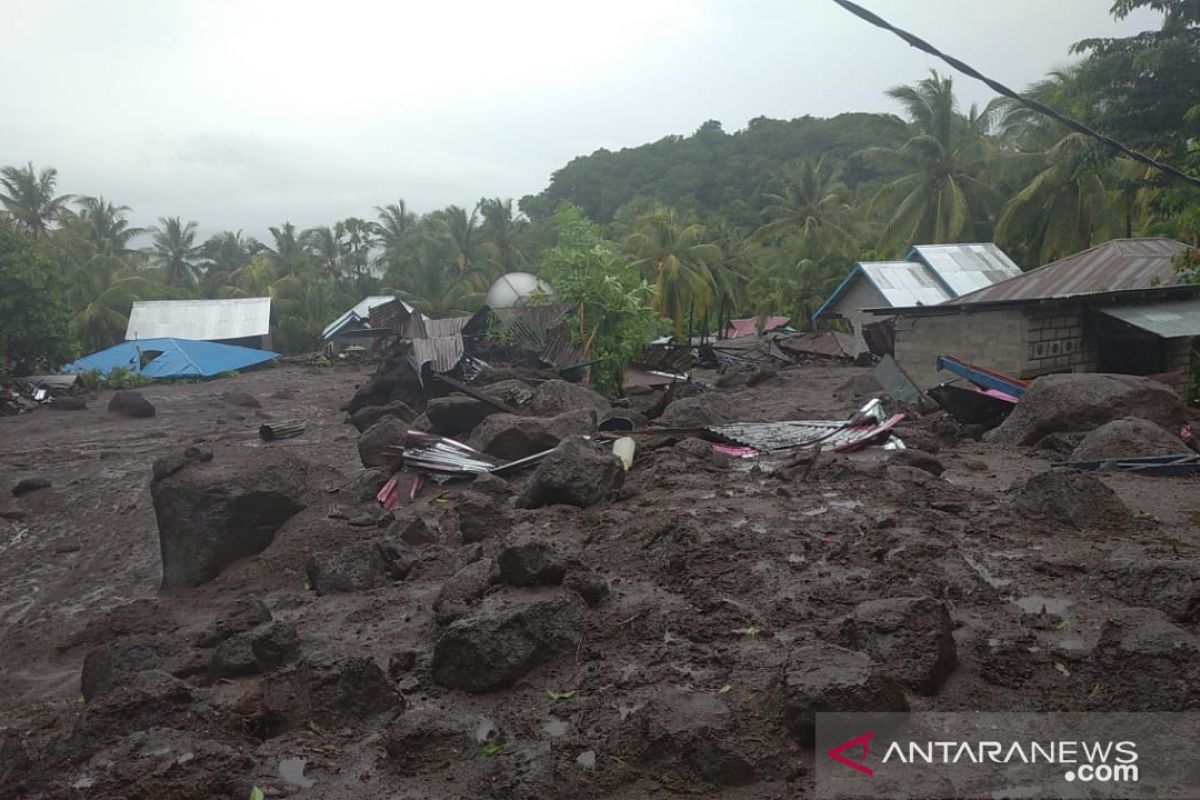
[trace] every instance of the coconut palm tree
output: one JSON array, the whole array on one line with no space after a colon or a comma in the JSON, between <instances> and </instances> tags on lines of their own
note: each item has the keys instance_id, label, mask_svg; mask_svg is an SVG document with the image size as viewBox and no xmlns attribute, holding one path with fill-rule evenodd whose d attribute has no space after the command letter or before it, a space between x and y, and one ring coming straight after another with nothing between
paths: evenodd
<instances>
[{"instance_id":1,"label":"coconut palm tree","mask_svg":"<svg viewBox=\"0 0 1200 800\"><path fill-rule=\"evenodd\" d=\"M49 236L49 224L64 210L72 195L54 195L57 179L57 172L53 167L36 172L31 162L21 168L9 166L0 170L0 187L4 188L0 195L0 203L19 226L37 238L44 239Z\"/></svg>"},{"instance_id":2,"label":"coconut palm tree","mask_svg":"<svg viewBox=\"0 0 1200 800\"><path fill-rule=\"evenodd\" d=\"M200 246L202 278L202 290L205 296L213 297L220 287L230 283L232 274L244 267L261 247L258 242L251 237L246 239L240 231L224 231L213 235Z\"/></svg>"},{"instance_id":3,"label":"coconut palm tree","mask_svg":"<svg viewBox=\"0 0 1200 800\"><path fill-rule=\"evenodd\" d=\"M493 198L480 200L478 207L482 216L481 231L485 240L484 245L487 261L492 265L490 277L498 277L506 273L523 270L526 266L527 260L520 241L520 237L528 226L528 220L518 212L514 214L512 199Z\"/></svg>"},{"instance_id":4,"label":"coconut palm tree","mask_svg":"<svg viewBox=\"0 0 1200 800\"><path fill-rule=\"evenodd\" d=\"M348 248L344 239L344 230L340 222L332 228L325 226L309 229L302 233L299 240L317 266L319 272L324 278L336 282L343 280L348 258Z\"/></svg>"},{"instance_id":5,"label":"coconut palm tree","mask_svg":"<svg viewBox=\"0 0 1200 800\"><path fill-rule=\"evenodd\" d=\"M380 245L385 251L391 250L405 242L417 228L418 216L407 209L407 203L401 198L397 203L375 208L379 221L371 225Z\"/></svg>"},{"instance_id":6,"label":"coconut palm tree","mask_svg":"<svg viewBox=\"0 0 1200 800\"><path fill-rule=\"evenodd\" d=\"M143 228L130 226L125 216L131 209L125 205L115 205L101 197L85 196L77 199L77 211L63 211L64 226L74 226L93 247L98 255L128 262L139 254L131 245L132 240L146 232Z\"/></svg>"},{"instance_id":7,"label":"coconut palm tree","mask_svg":"<svg viewBox=\"0 0 1200 800\"><path fill-rule=\"evenodd\" d=\"M887 215L877 247L882 254L899 256L913 244L985 239L989 232L989 215L994 202L991 192L980 178L988 150L984 137L990 127L993 109L978 112L974 107L966 117L958 112L951 79L934 73L914 86L896 86L886 93L902 104L914 134L899 148L873 148L863 153L870 158L901 165L906 174L882 187L872 202L872 208L887 209Z\"/></svg>"},{"instance_id":8,"label":"coconut palm tree","mask_svg":"<svg viewBox=\"0 0 1200 800\"><path fill-rule=\"evenodd\" d=\"M193 221L184 223L177 217L159 218L159 226L151 229L152 239L150 250L151 259L161 268L163 281L166 285L184 289L192 289L197 285L199 270L196 260L201 248L195 245L197 223Z\"/></svg>"},{"instance_id":9,"label":"coconut palm tree","mask_svg":"<svg viewBox=\"0 0 1200 800\"><path fill-rule=\"evenodd\" d=\"M275 267L278 275L282 277L302 272L308 264L307 254L301 243L295 227L291 222L285 222L282 226L269 228L273 246L263 246L263 252Z\"/></svg>"},{"instance_id":10,"label":"coconut palm tree","mask_svg":"<svg viewBox=\"0 0 1200 800\"><path fill-rule=\"evenodd\" d=\"M638 220L633 233L625 241L625 246L656 289L653 306L659 313L673 321L676 335L682 334L684 313L703 314L714 308L718 295L714 271L722 261L721 247L711 241L702 225L680 219L674 210L661 207Z\"/></svg>"},{"instance_id":11,"label":"coconut palm tree","mask_svg":"<svg viewBox=\"0 0 1200 800\"><path fill-rule=\"evenodd\" d=\"M787 165L778 177L780 191L764 194L768 202L762 213L769 220L753 233L754 241L767 241L781 235L794 234L804 241L826 250L849 251L853 246L853 239L848 229L851 210L848 201L848 192L845 186L830 179L823 160L816 162L805 160Z\"/></svg>"}]
</instances>

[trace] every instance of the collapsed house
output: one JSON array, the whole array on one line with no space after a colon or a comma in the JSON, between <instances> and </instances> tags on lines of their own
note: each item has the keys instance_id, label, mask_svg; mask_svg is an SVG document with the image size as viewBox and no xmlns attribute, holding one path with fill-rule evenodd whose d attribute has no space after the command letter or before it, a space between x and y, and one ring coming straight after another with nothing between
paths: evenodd
<instances>
[{"instance_id":1,"label":"collapsed house","mask_svg":"<svg viewBox=\"0 0 1200 800\"><path fill-rule=\"evenodd\" d=\"M322 333L322 339L332 349L332 354L336 355L351 347L363 347L368 350L373 340L370 322L370 310L375 307L394 302L396 298L392 296L368 296L326 326ZM406 306L409 313L414 309Z\"/></svg>"},{"instance_id":2,"label":"collapsed house","mask_svg":"<svg viewBox=\"0 0 1200 800\"><path fill-rule=\"evenodd\" d=\"M1021 274L1020 268L994 243L919 245L912 248L904 261L859 262L814 314L812 319L842 319L850 324L860 352L868 350L871 334L865 329L879 321L867 309L898 308L937 305Z\"/></svg>"},{"instance_id":3,"label":"collapsed house","mask_svg":"<svg viewBox=\"0 0 1200 800\"><path fill-rule=\"evenodd\" d=\"M869 309L871 316L894 319L894 334L887 348L914 384L924 390L939 383L937 356L948 353L1023 380L1057 372L1097 372L1152 376L1179 388L1186 380L1193 338L1200 334L1200 286L1181 284L1175 261L1189 246L1167 238L1114 240L941 303Z\"/></svg>"},{"instance_id":4,"label":"collapsed house","mask_svg":"<svg viewBox=\"0 0 1200 800\"><path fill-rule=\"evenodd\" d=\"M126 341L146 339L181 339L213 342L263 350L271 350L271 297L154 301L137 301L132 304L125 336Z\"/></svg>"},{"instance_id":5,"label":"collapsed house","mask_svg":"<svg viewBox=\"0 0 1200 800\"><path fill-rule=\"evenodd\" d=\"M148 378L161 379L210 377L259 365L280 357L278 353L251 348L200 341L169 338L158 338L124 342L83 357L63 367L73 382L78 374L93 371L106 376L115 369L124 369Z\"/></svg>"}]
</instances>

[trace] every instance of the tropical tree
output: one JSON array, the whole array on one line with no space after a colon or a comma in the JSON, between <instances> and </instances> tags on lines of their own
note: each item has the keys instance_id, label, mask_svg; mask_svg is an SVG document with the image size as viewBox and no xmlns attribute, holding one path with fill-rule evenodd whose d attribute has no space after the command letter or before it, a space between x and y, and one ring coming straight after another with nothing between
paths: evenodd
<instances>
[{"instance_id":1,"label":"tropical tree","mask_svg":"<svg viewBox=\"0 0 1200 800\"><path fill-rule=\"evenodd\" d=\"M0 315L0 382L12 374L23 375L38 369L57 369L73 356L72 344L68 335L68 316L61 294L61 281L57 266L29 236L8 220L0 219Z\"/></svg>"},{"instance_id":2,"label":"tropical tree","mask_svg":"<svg viewBox=\"0 0 1200 800\"><path fill-rule=\"evenodd\" d=\"M881 188L872 202L872 208L885 210L887 217L880 235L878 250L887 255L900 256L911 244L951 242L986 238L990 232L989 215L994 202L990 191L980 178L988 150L985 139L992 117L990 109L980 113L973 107L967 117L959 113L950 78L934 73L914 86L898 86L888 90L887 95L900 102L910 122L913 135L898 148L874 148L863 152L871 158L900 165L905 174Z\"/></svg>"},{"instance_id":3,"label":"tropical tree","mask_svg":"<svg viewBox=\"0 0 1200 800\"><path fill-rule=\"evenodd\" d=\"M63 211L72 195L54 195L57 182L57 170L51 167L36 172L31 162L21 168L9 166L0 170L0 187L4 188L0 195L0 203L20 228L43 240L48 236L50 223Z\"/></svg>"},{"instance_id":4,"label":"tropical tree","mask_svg":"<svg viewBox=\"0 0 1200 800\"><path fill-rule=\"evenodd\" d=\"M322 277L328 280L339 282L343 279L348 259L348 248L343 238L345 229L339 222L332 228L325 226L310 229L303 232L300 237L300 242L310 255Z\"/></svg>"},{"instance_id":5,"label":"tropical tree","mask_svg":"<svg viewBox=\"0 0 1200 800\"><path fill-rule=\"evenodd\" d=\"M765 195L768 204L763 208L763 216L769 220L754 232L754 241L769 241L783 235L794 235L825 250L850 251L853 247L853 238L849 230L852 212L846 187L830 178L828 169L823 159L817 162L805 160L787 165L778 177L779 190Z\"/></svg>"},{"instance_id":6,"label":"tropical tree","mask_svg":"<svg viewBox=\"0 0 1200 800\"><path fill-rule=\"evenodd\" d=\"M451 205L429 215L432 234L446 242L450 248L450 264L455 280L469 280L477 278L479 283L486 282L480 273L479 256L479 210L477 205L469 214L465 208L455 205Z\"/></svg>"},{"instance_id":7,"label":"tropical tree","mask_svg":"<svg viewBox=\"0 0 1200 800\"><path fill-rule=\"evenodd\" d=\"M135 265L133 261L140 253L131 246L132 240L146 233L145 229L131 226L125 216L131 209L125 205L115 205L101 197L85 196L77 199L77 210L63 212L64 228L72 228L77 235L82 235L95 251L95 255L107 259L112 263L127 267Z\"/></svg>"},{"instance_id":8,"label":"tropical tree","mask_svg":"<svg viewBox=\"0 0 1200 800\"><path fill-rule=\"evenodd\" d=\"M220 287L228 284L233 274L248 264L250 260L261 247L253 238L245 238L240 231L224 231L213 235L200 246L200 267L202 271L201 287L205 296L214 296Z\"/></svg>"},{"instance_id":9,"label":"tropical tree","mask_svg":"<svg viewBox=\"0 0 1200 800\"><path fill-rule=\"evenodd\" d=\"M303 272L308 263L308 257L294 225L290 222L286 222L281 226L268 228L272 238L272 246L263 246L263 252L274 266L278 275L282 277Z\"/></svg>"},{"instance_id":10,"label":"tropical tree","mask_svg":"<svg viewBox=\"0 0 1200 800\"><path fill-rule=\"evenodd\" d=\"M152 240L150 251L151 257L162 271L163 280L166 285L184 289L192 289L197 285L199 274L199 267L196 260L200 253L201 248L195 245L197 223L193 221L183 222L177 217L159 218L159 225L151 230Z\"/></svg>"},{"instance_id":11,"label":"tropical tree","mask_svg":"<svg viewBox=\"0 0 1200 800\"><path fill-rule=\"evenodd\" d=\"M491 198L480 200L478 207L482 217L481 232L483 236L486 260L491 266L490 277L498 277L506 273L526 269L527 259L521 241L522 235L528 226L528 220L518 212L514 214L512 199Z\"/></svg>"},{"instance_id":12,"label":"tropical tree","mask_svg":"<svg viewBox=\"0 0 1200 800\"><path fill-rule=\"evenodd\" d=\"M713 269L721 263L722 249L709 239L703 225L681 219L673 209L659 208L638 221L634 232L625 240L625 247L636 260L635 264L651 279L656 290L652 307L674 323L676 335L682 334L684 314L706 313L714 308L718 292Z\"/></svg>"},{"instance_id":13,"label":"tropical tree","mask_svg":"<svg viewBox=\"0 0 1200 800\"><path fill-rule=\"evenodd\" d=\"M375 208L379 221L372 224L374 233L381 247L386 251L402 245L417 230L418 216L408 210L406 202L401 198L397 203Z\"/></svg>"},{"instance_id":14,"label":"tropical tree","mask_svg":"<svg viewBox=\"0 0 1200 800\"><path fill-rule=\"evenodd\" d=\"M374 236L374 224L358 217L349 217L337 223L336 227L341 231L345 238L345 247L347 260L356 277L360 292L367 290L364 284L370 260L370 252L376 243Z\"/></svg>"}]
</instances>

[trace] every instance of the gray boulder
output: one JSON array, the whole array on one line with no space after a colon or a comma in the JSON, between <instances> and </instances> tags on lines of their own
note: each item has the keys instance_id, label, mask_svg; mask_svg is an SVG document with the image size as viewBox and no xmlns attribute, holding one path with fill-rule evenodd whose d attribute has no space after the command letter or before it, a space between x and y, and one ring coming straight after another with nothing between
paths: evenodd
<instances>
[{"instance_id":1,"label":"gray boulder","mask_svg":"<svg viewBox=\"0 0 1200 800\"><path fill-rule=\"evenodd\" d=\"M330 554L311 558L306 565L306 572L310 586L319 594L343 593L365 591L389 585L406 577L415 565L417 560L411 549L403 542L386 538L381 540L361 541L345 546Z\"/></svg>"},{"instance_id":2,"label":"gray boulder","mask_svg":"<svg viewBox=\"0 0 1200 800\"><path fill-rule=\"evenodd\" d=\"M585 439L572 437L564 440L553 452L541 460L518 500L518 506L526 508L537 508L545 505L564 504L586 507L596 504L618 491L623 485L625 474L621 461L607 449L599 449Z\"/></svg>"},{"instance_id":3,"label":"gray boulder","mask_svg":"<svg viewBox=\"0 0 1200 800\"><path fill-rule=\"evenodd\" d=\"M1113 554L1100 571L1101 585L1113 596L1130 605L1158 609L1179 623L1190 624L1200 620L1200 564L1193 560L1152 558L1133 550L1123 549Z\"/></svg>"},{"instance_id":4,"label":"gray boulder","mask_svg":"<svg viewBox=\"0 0 1200 800\"><path fill-rule=\"evenodd\" d=\"M156 408L138 391L118 391L111 398L107 408L109 412L119 413L124 416L136 418L147 418L156 416Z\"/></svg>"},{"instance_id":5,"label":"gray boulder","mask_svg":"<svg viewBox=\"0 0 1200 800\"><path fill-rule=\"evenodd\" d=\"M725 394L707 392L702 394L673 401L666 408L658 419L656 424L671 428L696 428L733 422L737 421L738 413L733 403Z\"/></svg>"},{"instance_id":6,"label":"gray boulder","mask_svg":"<svg viewBox=\"0 0 1200 800\"><path fill-rule=\"evenodd\" d=\"M1101 528L1125 526L1132 521L1132 513L1114 492L1098 479L1089 474L1072 471L1051 470L1031 476L1014 492L1013 503L1018 510L1047 517L1078 528L1097 527Z\"/></svg>"},{"instance_id":7,"label":"gray boulder","mask_svg":"<svg viewBox=\"0 0 1200 800\"><path fill-rule=\"evenodd\" d=\"M432 672L434 681L444 687L474 692L486 692L510 686L538 665L578 646L587 606L575 592L552 591L510 596L490 595L474 613L451 624L434 646Z\"/></svg>"},{"instance_id":8,"label":"gray boulder","mask_svg":"<svg viewBox=\"0 0 1200 800\"><path fill-rule=\"evenodd\" d=\"M944 605L931 596L883 598L860 603L845 623L844 628L851 646L866 651L887 676L922 694L935 694L942 686L957 664L956 646L953 637L953 624Z\"/></svg>"},{"instance_id":9,"label":"gray boulder","mask_svg":"<svg viewBox=\"0 0 1200 800\"><path fill-rule=\"evenodd\" d=\"M396 400L386 405L378 406L367 406L359 409L350 416L351 422L361 434L385 417L392 417L408 423L417 417L417 413L403 401Z\"/></svg>"},{"instance_id":10,"label":"gray boulder","mask_svg":"<svg viewBox=\"0 0 1200 800\"><path fill-rule=\"evenodd\" d=\"M1190 449L1179 437L1151 421L1135 417L1127 417L1109 422L1087 434L1071 454L1071 461L1082 461L1145 457L1177 453L1190 453Z\"/></svg>"},{"instance_id":11,"label":"gray boulder","mask_svg":"<svg viewBox=\"0 0 1200 800\"><path fill-rule=\"evenodd\" d=\"M1150 378L1126 375L1079 373L1045 375L1033 381L1021 400L1002 424L984 436L988 440L1003 444L1032 445L1051 433L1090 431L1114 420L1129 417L1142 418L1175 431L1187 418L1183 402L1169 387Z\"/></svg>"},{"instance_id":12,"label":"gray boulder","mask_svg":"<svg viewBox=\"0 0 1200 800\"><path fill-rule=\"evenodd\" d=\"M468 614L475 605L483 596L493 581L495 562L490 559L481 559L468 564L442 583L441 588L433 604L436 622L444 625Z\"/></svg>"},{"instance_id":13,"label":"gray boulder","mask_svg":"<svg viewBox=\"0 0 1200 800\"><path fill-rule=\"evenodd\" d=\"M508 545L497 556L501 580L509 585L518 586L558 585L562 583L567 570L567 564L552 546L545 542L536 540L527 540Z\"/></svg>"},{"instance_id":14,"label":"gray boulder","mask_svg":"<svg viewBox=\"0 0 1200 800\"><path fill-rule=\"evenodd\" d=\"M532 417L503 414L493 414L483 421L473 433L471 443L477 449L505 461L512 460L553 448L566 437L590 434L596 427L596 412L591 409L578 409L550 417Z\"/></svg>"},{"instance_id":15,"label":"gray boulder","mask_svg":"<svg viewBox=\"0 0 1200 800\"><path fill-rule=\"evenodd\" d=\"M358 450L363 467L393 467L401 460L396 457L385 455L384 451L391 446L403 446L409 425L397 418L389 416L382 418L361 435L358 442Z\"/></svg>"},{"instance_id":16,"label":"gray boulder","mask_svg":"<svg viewBox=\"0 0 1200 800\"><path fill-rule=\"evenodd\" d=\"M469 433L487 417L497 412L495 407L472 397L454 394L430 399L426 405L425 414L429 421L428 431L444 436L457 437Z\"/></svg>"},{"instance_id":17,"label":"gray boulder","mask_svg":"<svg viewBox=\"0 0 1200 800\"><path fill-rule=\"evenodd\" d=\"M197 586L214 578L223 568L237 560L258 553L271 544L275 533L287 520L305 508L309 463L280 450L261 450L242 462L231 465L215 461L192 461L186 466L151 482L151 494L158 525L163 571L162 588Z\"/></svg>"},{"instance_id":18,"label":"gray boulder","mask_svg":"<svg viewBox=\"0 0 1200 800\"><path fill-rule=\"evenodd\" d=\"M601 395L585 386L560 380L551 380L543 383L538 387L533 397L531 407L533 414L540 416L552 416L580 409L589 409L595 412L598 419L611 410L611 403Z\"/></svg>"}]
</instances>

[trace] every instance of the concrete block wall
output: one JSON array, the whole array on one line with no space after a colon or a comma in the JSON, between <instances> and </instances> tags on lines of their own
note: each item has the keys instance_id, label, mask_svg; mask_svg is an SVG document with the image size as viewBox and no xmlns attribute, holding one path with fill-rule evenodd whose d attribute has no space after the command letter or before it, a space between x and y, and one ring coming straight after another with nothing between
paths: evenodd
<instances>
[{"instance_id":1,"label":"concrete block wall","mask_svg":"<svg viewBox=\"0 0 1200 800\"><path fill-rule=\"evenodd\" d=\"M1082 308L1058 307L1044 309L1031 308L1024 312L1027 322L1025 329L1026 362L1016 374L1017 377L1030 378L1057 372L1087 372L1096 370L1096 340L1086 335Z\"/></svg>"},{"instance_id":2,"label":"concrete block wall","mask_svg":"<svg viewBox=\"0 0 1200 800\"><path fill-rule=\"evenodd\" d=\"M1026 319L1020 309L997 309L967 313L961 312L938 316L897 318L895 355L896 361L922 392L954 375L937 371L936 360L938 355L953 355L967 361L1015 376L1022 372L1027 362L1026 334Z\"/></svg>"}]
</instances>

